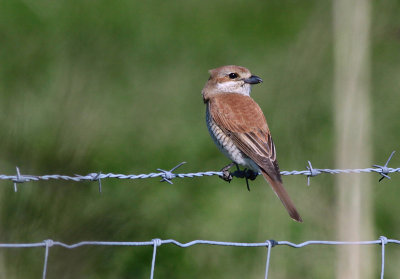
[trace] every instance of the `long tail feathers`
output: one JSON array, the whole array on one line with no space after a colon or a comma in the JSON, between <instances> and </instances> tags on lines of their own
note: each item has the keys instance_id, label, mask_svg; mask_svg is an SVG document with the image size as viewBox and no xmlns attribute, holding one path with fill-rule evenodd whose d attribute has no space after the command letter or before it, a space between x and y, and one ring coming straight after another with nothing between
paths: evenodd
<instances>
[{"instance_id":1,"label":"long tail feathers","mask_svg":"<svg viewBox=\"0 0 400 279\"><path fill-rule=\"evenodd\" d=\"M273 189L276 194L279 198L285 207L289 214L291 218L298 222L302 222L303 221L299 214L297 210L284 187L283 186L282 182L274 180L265 172L262 169L261 171L264 177L269 183Z\"/></svg>"}]
</instances>

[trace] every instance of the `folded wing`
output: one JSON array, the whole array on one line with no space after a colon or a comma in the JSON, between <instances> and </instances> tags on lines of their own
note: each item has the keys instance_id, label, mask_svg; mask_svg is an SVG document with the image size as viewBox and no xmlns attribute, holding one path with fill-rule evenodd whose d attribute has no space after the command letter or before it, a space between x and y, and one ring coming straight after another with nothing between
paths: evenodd
<instances>
[{"instance_id":1,"label":"folded wing","mask_svg":"<svg viewBox=\"0 0 400 279\"><path fill-rule=\"evenodd\" d=\"M234 93L227 93L225 94L219 94L209 100L210 115L218 126L231 138L239 149L259 166L264 177L269 183L286 208L290 216L298 222L303 222L287 192L283 186L278 164L276 158L276 150L266 121L262 111L256 102L248 96Z\"/></svg>"}]
</instances>

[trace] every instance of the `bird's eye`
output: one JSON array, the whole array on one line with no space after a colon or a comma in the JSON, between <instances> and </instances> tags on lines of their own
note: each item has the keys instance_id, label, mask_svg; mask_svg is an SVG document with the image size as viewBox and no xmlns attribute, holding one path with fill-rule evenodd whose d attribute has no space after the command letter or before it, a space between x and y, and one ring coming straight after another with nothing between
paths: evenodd
<instances>
[{"instance_id":1,"label":"bird's eye","mask_svg":"<svg viewBox=\"0 0 400 279\"><path fill-rule=\"evenodd\" d=\"M238 74L236 73L231 73L228 75L230 79L234 79L238 77Z\"/></svg>"}]
</instances>

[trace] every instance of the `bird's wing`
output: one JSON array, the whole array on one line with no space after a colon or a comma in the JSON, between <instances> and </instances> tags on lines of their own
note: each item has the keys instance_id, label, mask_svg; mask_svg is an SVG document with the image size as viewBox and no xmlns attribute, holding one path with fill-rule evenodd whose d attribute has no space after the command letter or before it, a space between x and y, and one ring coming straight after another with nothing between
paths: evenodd
<instances>
[{"instance_id":1,"label":"bird's wing","mask_svg":"<svg viewBox=\"0 0 400 279\"><path fill-rule=\"evenodd\" d=\"M259 165L259 167L265 169L274 180L281 181L278 165L277 165L275 148L268 126L262 111L255 101L251 98L244 95L233 93L219 94L210 100L210 115L215 122L235 143L239 149Z\"/></svg>"},{"instance_id":2,"label":"bird's wing","mask_svg":"<svg viewBox=\"0 0 400 279\"><path fill-rule=\"evenodd\" d=\"M230 137L238 148L259 166L265 179L270 183L274 191L280 199L288 211L291 217L297 221L302 221L292 201L283 186L278 164L276 158L276 153L274 144L265 118L261 109L255 101L248 96L234 93L228 93L224 94L218 94L209 100L209 106L210 114L215 123Z\"/></svg>"}]
</instances>

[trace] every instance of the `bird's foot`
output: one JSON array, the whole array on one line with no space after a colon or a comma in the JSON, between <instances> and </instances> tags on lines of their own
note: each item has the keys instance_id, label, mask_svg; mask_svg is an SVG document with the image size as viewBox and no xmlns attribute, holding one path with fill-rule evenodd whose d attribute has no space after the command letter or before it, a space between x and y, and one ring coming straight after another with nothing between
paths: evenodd
<instances>
[{"instance_id":1,"label":"bird's foot","mask_svg":"<svg viewBox=\"0 0 400 279\"><path fill-rule=\"evenodd\" d=\"M258 175L258 172L256 172L250 169L245 169L245 177L248 179L252 180L252 181L256 179Z\"/></svg>"},{"instance_id":2,"label":"bird's foot","mask_svg":"<svg viewBox=\"0 0 400 279\"><path fill-rule=\"evenodd\" d=\"M258 173L250 169L248 169L240 170L239 166L235 163L233 162L221 169L222 175L218 176L222 179L228 182L232 182L233 176L241 178L245 178L248 191L250 191L250 188L248 180L252 181L256 179L258 175ZM229 171L235 164L237 168L237 170L233 172L233 173Z\"/></svg>"},{"instance_id":3,"label":"bird's foot","mask_svg":"<svg viewBox=\"0 0 400 279\"><path fill-rule=\"evenodd\" d=\"M230 171L229 171L231 167L235 165L235 162L234 164L233 162L221 169L222 175L220 176L219 177L225 181L229 182L230 183L232 181L233 177Z\"/></svg>"},{"instance_id":4,"label":"bird's foot","mask_svg":"<svg viewBox=\"0 0 400 279\"><path fill-rule=\"evenodd\" d=\"M258 175L258 173L253 171L254 170L248 169L246 169L243 171L244 177L246 180L246 185L249 192L250 192L250 188L248 180L252 180L252 181L256 179Z\"/></svg>"}]
</instances>

